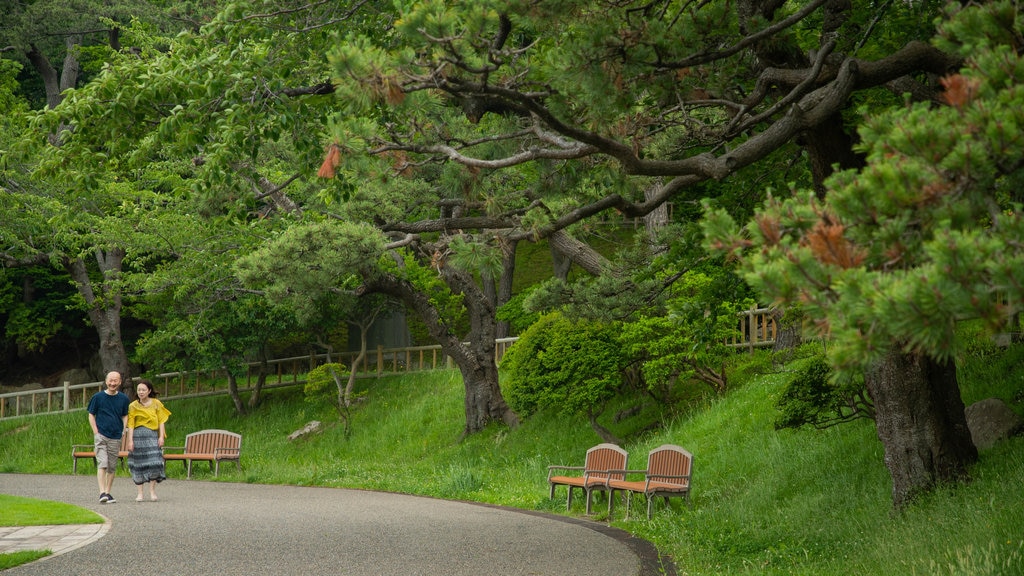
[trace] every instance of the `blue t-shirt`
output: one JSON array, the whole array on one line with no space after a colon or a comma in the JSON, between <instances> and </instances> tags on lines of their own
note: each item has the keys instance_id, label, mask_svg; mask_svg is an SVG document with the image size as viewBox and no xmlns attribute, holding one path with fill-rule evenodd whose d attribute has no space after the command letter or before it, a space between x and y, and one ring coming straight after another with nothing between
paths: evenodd
<instances>
[{"instance_id":1,"label":"blue t-shirt","mask_svg":"<svg viewBox=\"0 0 1024 576\"><path fill-rule=\"evenodd\" d=\"M94 415L99 433L107 438L116 439L121 438L124 428L123 417L127 416L130 400L124 393L120 392L114 395L107 394L105 390L101 390L91 398L88 407L88 413Z\"/></svg>"}]
</instances>

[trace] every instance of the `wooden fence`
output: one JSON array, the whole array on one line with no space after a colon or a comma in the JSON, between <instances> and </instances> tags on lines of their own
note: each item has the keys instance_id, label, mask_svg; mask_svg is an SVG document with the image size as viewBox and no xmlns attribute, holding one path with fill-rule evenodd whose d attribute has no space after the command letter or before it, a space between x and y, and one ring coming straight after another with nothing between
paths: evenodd
<instances>
[{"instance_id":1,"label":"wooden fence","mask_svg":"<svg viewBox=\"0 0 1024 576\"><path fill-rule=\"evenodd\" d=\"M86 409L91 396L105 387L103 381L72 385L67 383L57 387L0 394L0 419L41 414L68 412ZM387 349L380 347L368 351L358 368L357 377L364 378L432 370L453 368L453 360L442 353L440 345ZM216 395L225 395L229 393L225 370L160 373L150 377L161 399L174 399ZM327 354L312 355L271 360L267 362L268 374L263 389L304 385L306 375L310 370L327 361ZM249 363L245 377L238 380L239 392L251 392L258 377L260 363ZM498 361L517 338L505 338L496 340L495 353ZM359 353L353 352L332 354L331 360L349 366Z\"/></svg>"},{"instance_id":2,"label":"wooden fence","mask_svg":"<svg viewBox=\"0 0 1024 576\"><path fill-rule=\"evenodd\" d=\"M103 381L73 385L66 383L59 387L0 394L0 419L41 414L67 412L86 409L92 395L105 387ZM357 377L376 377L413 372L453 368L453 360L442 353L440 345L385 349L381 347L368 351L358 370ZM228 394L227 378L224 370L161 373L150 378L162 399L171 399ZM777 323L771 308L755 308L739 313L739 332L726 344L731 347L752 349L774 344L777 333ZM305 384L305 375L312 369L326 361L326 354L268 360L269 371L264 387L268 389ZM249 363L244 381L239 381L239 393L252 391L258 375L260 363ZM517 338L502 338L496 341L495 354L498 361ZM333 354L332 360L349 366L358 354L353 352Z\"/></svg>"},{"instance_id":3,"label":"wooden fence","mask_svg":"<svg viewBox=\"0 0 1024 576\"><path fill-rule=\"evenodd\" d=\"M758 347L773 346L778 334L778 326L775 309L769 308L753 308L739 313L739 333L727 342L728 346L738 348L748 348L752 350Z\"/></svg>"}]
</instances>

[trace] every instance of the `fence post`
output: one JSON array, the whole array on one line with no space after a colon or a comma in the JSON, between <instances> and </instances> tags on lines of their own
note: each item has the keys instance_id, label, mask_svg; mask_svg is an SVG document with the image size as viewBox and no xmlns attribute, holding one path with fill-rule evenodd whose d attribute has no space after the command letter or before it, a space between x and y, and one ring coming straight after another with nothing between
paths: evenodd
<instances>
[{"instance_id":1,"label":"fence post","mask_svg":"<svg viewBox=\"0 0 1024 576\"><path fill-rule=\"evenodd\" d=\"M754 351L757 331L756 306L753 306L750 311L748 319L749 320L748 329L749 330L748 335L749 353L753 354Z\"/></svg>"},{"instance_id":2,"label":"fence post","mask_svg":"<svg viewBox=\"0 0 1024 576\"><path fill-rule=\"evenodd\" d=\"M63 384L63 412L66 413L70 411L70 405L71 401L70 394L71 394L69 381L65 381Z\"/></svg>"},{"instance_id":3,"label":"fence post","mask_svg":"<svg viewBox=\"0 0 1024 576\"><path fill-rule=\"evenodd\" d=\"M384 360L383 351L383 345L378 344L377 349L377 376L380 377L383 373L383 364Z\"/></svg>"}]
</instances>

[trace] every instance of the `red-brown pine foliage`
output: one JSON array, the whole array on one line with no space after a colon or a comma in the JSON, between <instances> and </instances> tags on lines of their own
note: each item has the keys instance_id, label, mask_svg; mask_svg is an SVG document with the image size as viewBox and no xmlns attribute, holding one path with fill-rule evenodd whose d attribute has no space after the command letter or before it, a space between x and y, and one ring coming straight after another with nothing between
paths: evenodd
<instances>
[{"instance_id":1,"label":"red-brown pine foliage","mask_svg":"<svg viewBox=\"0 0 1024 576\"><path fill-rule=\"evenodd\" d=\"M335 177L335 168L340 164L341 156L341 152L339 147L336 143L332 143L328 147L325 158L317 174L318 177L331 179Z\"/></svg>"},{"instance_id":2,"label":"red-brown pine foliage","mask_svg":"<svg viewBox=\"0 0 1024 576\"><path fill-rule=\"evenodd\" d=\"M940 82L945 89L943 96L944 100L950 105L958 109L962 108L974 98L980 81L976 79L971 79L959 74L953 74L940 79Z\"/></svg>"},{"instance_id":3,"label":"red-brown pine foliage","mask_svg":"<svg viewBox=\"0 0 1024 576\"><path fill-rule=\"evenodd\" d=\"M844 236L845 227L839 222L834 220L830 215L826 214L815 225L806 238L807 242L816 258L823 263L836 265L844 269L859 266L865 259L864 251L858 249L848 240Z\"/></svg>"}]
</instances>

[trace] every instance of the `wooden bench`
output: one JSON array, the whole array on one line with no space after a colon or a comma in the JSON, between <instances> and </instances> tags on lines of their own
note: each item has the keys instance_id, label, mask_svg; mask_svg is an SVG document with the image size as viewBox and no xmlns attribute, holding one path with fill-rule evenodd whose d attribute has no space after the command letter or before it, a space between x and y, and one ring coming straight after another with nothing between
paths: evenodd
<instances>
[{"instance_id":1,"label":"wooden bench","mask_svg":"<svg viewBox=\"0 0 1024 576\"><path fill-rule=\"evenodd\" d=\"M222 461L233 461L236 465L236 470L240 470L241 442L242 438L240 434L223 430L211 429L191 433L186 436L185 447L164 447L164 461L181 460L186 467L187 471L187 478L191 478L192 462L197 460L210 462L211 470L215 470L215 476L219 475L219 466ZM169 454L168 450L176 451Z\"/></svg>"},{"instance_id":2,"label":"wooden bench","mask_svg":"<svg viewBox=\"0 0 1024 576\"><path fill-rule=\"evenodd\" d=\"M619 490L627 492L627 505L626 518L628 519L631 498L632 494L644 494L647 499L647 518L651 518L653 500L660 496L664 498L667 506L670 497L685 497L687 505L691 486L692 454L677 445L665 444L651 451L648 458L648 466L646 470L611 470L605 487L609 492L609 504L608 511L610 519L612 513L615 491ZM644 474L644 480L629 480L618 477L617 473L622 473L627 477L632 474Z\"/></svg>"},{"instance_id":3,"label":"wooden bench","mask_svg":"<svg viewBox=\"0 0 1024 576\"><path fill-rule=\"evenodd\" d=\"M610 443L603 443L588 449L586 454L584 466L569 466L553 465L548 467L548 480L550 487L549 498L554 498L555 486L564 485L568 488L567 505L567 511L571 508L574 488L579 488L586 493L586 513L590 515L591 507L591 492L607 490L607 482L610 478L623 479L623 474L618 472L610 474L609 470L620 470L625 468L628 457L627 452L618 446ZM553 475L557 470L582 472L577 476Z\"/></svg>"},{"instance_id":4,"label":"wooden bench","mask_svg":"<svg viewBox=\"0 0 1024 576\"><path fill-rule=\"evenodd\" d=\"M77 473L77 463L79 459L84 458L92 459L95 465L96 459L95 444L74 444L72 447L73 469L73 474ZM125 448L125 444L127 440L127 434L123 434L118 454L118 459L123 469L125 465L125 460L128 456L128 452Z\"/></svg>"}]
</instances>

